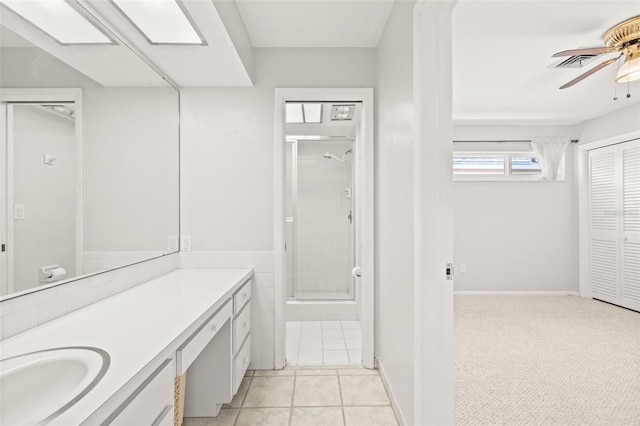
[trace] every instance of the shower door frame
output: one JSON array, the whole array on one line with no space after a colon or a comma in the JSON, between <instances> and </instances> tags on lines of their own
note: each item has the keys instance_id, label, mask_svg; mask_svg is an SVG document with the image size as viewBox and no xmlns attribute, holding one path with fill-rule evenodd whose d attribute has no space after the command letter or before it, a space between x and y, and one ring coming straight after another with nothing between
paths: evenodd
<instances>
[{"instance_id":1,"label":"shower door frame","mask_svg":"<svg viewBox=\"0 0 640 426\"><path fill-rule=\"evenodd\" d=\"M287 291L285 238L285 221L286 217L285 202L286 153L285 110L285 102L362 102L362 118L356 134L355 151L358 158L354 163L356 185L359 189L355 209L358 213L356 235L354 245L360 246L355 251L360 253L359 265L361 269L361 277L357 279L356 293L360 311L360 319L362 326L362 363L365 368L374 368L374 199L374 135L373 88L275 88L274 115L274 232L274 294L275 308L274 317L275 369L282 369L285 365L285 307ZM358 162L363 166L357 167Z\"/></svg>"}]
</instances>

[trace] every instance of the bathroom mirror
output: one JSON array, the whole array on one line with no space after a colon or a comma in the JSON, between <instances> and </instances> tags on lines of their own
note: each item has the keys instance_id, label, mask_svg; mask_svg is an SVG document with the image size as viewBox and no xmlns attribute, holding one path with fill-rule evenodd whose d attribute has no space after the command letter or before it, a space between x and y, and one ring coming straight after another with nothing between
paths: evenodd
<instances>
[{"instance_id":1,"label":"bathroom mirror","mask_svg":"<svg viewBox=\"0 0 640 426\"><path fill-rule=\"evenodd\" d=\"M59 43L4 6L0 6L0 88L2 124L0 195L0 236L2 245L0 276L0 301L52 285L63 285L80 277L109 270L178 251L179 214L179 92L115 37L106 45L85 46Z\"/></svg>"}]
</instances>

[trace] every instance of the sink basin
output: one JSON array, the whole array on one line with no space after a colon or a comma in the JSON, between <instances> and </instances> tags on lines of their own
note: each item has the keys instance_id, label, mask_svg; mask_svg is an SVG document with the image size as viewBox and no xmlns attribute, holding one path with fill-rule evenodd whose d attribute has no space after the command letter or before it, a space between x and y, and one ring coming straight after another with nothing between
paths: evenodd
<instances>
[{"instance_id":1,"label":"sink basin","mask_svg":"<svg viewBox=\"0 0 640 426\"><path fill-rule=\"evenodd\" d=\"M109 368L110 358L106 352L100 349L91 347L62 347L24 354L0 360L0 424L8 426L15 425L33 425L46 424L76 403L90 391L100 380Z\"/></svg>"}]
</instances>

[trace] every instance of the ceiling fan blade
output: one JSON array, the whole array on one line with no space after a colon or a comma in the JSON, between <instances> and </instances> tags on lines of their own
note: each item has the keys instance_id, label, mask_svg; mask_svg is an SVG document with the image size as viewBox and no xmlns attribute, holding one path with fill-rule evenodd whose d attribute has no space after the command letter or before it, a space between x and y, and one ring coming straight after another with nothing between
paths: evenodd
<instances>
[{"instance_id":1,"label":"ceiling fan blade","mask_svg":"<svg viewBox=\"0 0 640 426\"><path fill-rule=\"evenodd\" d=\"M579 55L595 55L613 52L620 50L616 47L593 47L591 48L587 48L567 50L556 53L551 57L559 57Z\"/></svg>"},{"instance_id":2,"label":"ceiling fan blade","mask_svg":"<svg viewBox=\"0 0 640 426\"><path fill-rule=\"evenodd\" d=\"M619 57L617 58L613 58L603 62L572 80L560 87L560 89L564 89L570 87L588 77L596 72L617 61Z\"/></svg>"}]
</instances>

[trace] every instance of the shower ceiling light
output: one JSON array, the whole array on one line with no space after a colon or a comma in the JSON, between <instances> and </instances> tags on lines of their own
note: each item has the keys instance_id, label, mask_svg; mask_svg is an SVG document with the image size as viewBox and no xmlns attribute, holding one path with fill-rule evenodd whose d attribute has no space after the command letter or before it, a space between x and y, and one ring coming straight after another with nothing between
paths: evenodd
<instances>
[{"instance_id":1,"label":"shower ceiling light","mask_svg":"<svg viewBox=\"0 0 640 426\"><path fill-rule=\"evenodd\" d=\"M156 0L150 1L128 0L111 0L112 4L126 17L147 40L151 44L177 44L206 45L204 38L200 35L182 3L176 0Z\"/></svg>"},{"instance_id":2,"label":"shower ceiling light","mask_svg":"<svg viewBox=\"0 0 640 426\"><path fill-rule=\"evenodd\" d=\"M85 44L116 44L108 36L83 14L69 3L63 0L32 1L16 0L0 0L1 3L30 23L46 33L62 45Z\"/></svg>"},{"instance_id":3,"label":"shower ceiling light","mask_svg":"<svg viewBox=\"0 0 640 426\"><path fill-rule=\"evenodd\" d=\"M331 118L333 121L337 121L352 120L354 113L355 109L355 105L333 105L332 107Z\"/></svg>"}]
</instances>

